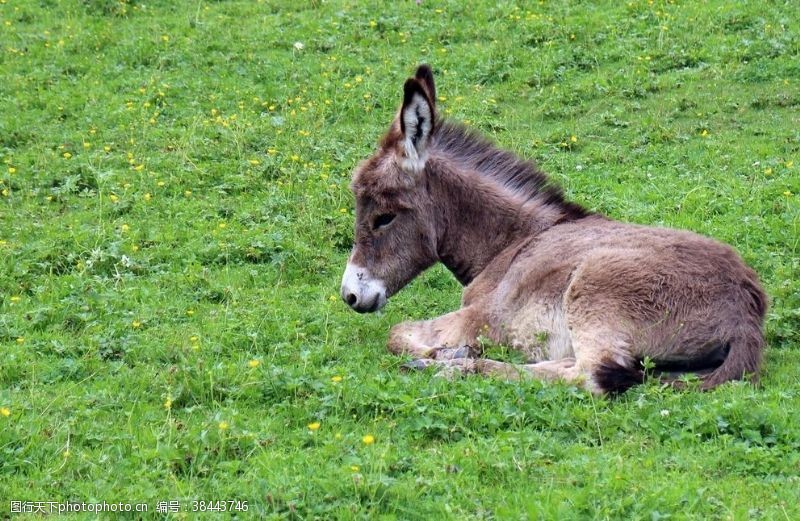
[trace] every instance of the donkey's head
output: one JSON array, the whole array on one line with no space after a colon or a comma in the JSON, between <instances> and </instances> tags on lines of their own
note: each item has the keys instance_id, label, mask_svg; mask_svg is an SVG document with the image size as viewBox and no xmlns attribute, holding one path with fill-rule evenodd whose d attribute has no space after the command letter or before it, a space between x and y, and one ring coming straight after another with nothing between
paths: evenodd
<instances>
[{"instance_id":1,"label":"donkey's head","mask_svg":"<svg viewBox=\"0 0 800 521\"><path fill-rule=\"evenodd\" d=\"M436 126L435 107L435 88L432 72L429 66L421 65L414 76L405 82L402 106L374 155L355 169L351 186L356 202L355 243L342 280L341 295L345 302L357 312L373 312L383 307L390 296L398 291L437 260L436 249L435 216L431 199L426 187L425 168L429 145Z\"/></svg>"}]
</instances>

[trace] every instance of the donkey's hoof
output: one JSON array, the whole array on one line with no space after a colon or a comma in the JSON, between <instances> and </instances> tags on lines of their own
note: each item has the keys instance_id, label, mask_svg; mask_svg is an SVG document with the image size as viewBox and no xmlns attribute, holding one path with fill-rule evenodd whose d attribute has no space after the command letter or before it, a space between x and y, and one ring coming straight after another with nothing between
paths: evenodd
<instances>
[{"instance_id":1,"label":"donkey's hoof","mask_svg":"<svg viewBox=\"0 0 800 521\"><path fill-rule=\"evenodd\" d=\"M431 359L415 359L401 365L400 369L404 371L416 371L423 370L430 366L435 362Z\"/></svg>"},{"instance_id":2,"label":"donkey's hoof","mask_svg":"<svg viewBox=\"0 0 800 521\"><path fill-rule=\"evenodd\" d=\"M465 345L457 348L444 348L437 350L435 356L436 360L450 360L457 359L474 358L475 354L470 346Z\"/></svg>"}]
</instances>

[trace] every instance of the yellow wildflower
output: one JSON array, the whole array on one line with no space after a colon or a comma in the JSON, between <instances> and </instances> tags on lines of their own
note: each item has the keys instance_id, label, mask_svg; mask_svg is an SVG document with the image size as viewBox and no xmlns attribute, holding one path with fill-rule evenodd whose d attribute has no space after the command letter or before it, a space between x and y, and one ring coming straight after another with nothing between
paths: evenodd
<instances>
[{"instance_id":1,"label":"yellow wildflower","mask_svg":"<svg viewBox=\"0 0 800 521\"><path fill-rule=\"evenodd\" d=\"M116 203L119 199L119 197L115 194L111 194L110 193L109 198L113 203Z\"/></svg>"},{"instance_id":2,"label":"yellow wildflower","mask_svg":"<svg viewBox=\"0 0 800 521\"><path fill-rule=\"evenodd\" d=\"M65 159L70 159L72 156L73 155L69 152L65 152L62 154Z\"/></svg>"},{"instance_id":3,"label":"yellow wildflower","mask_svg":"<svg viewBox=\"0 0 800 521\"><path fill-rule=\"evenodd\" d=\"M703 137L707 137L709 133L707 129L703 129L700 134L702 138Z\"/></svg>"},{"instance_id":4,"label":"yellow wildflower","mask_svg":"<svg viewBox=\"0 0 800 521\"><path fill-rule=\"evenodd\" d=\"M260 365L260 361L255 359L251 360L247 363L247 364L249 368L255 368L259 366Z\"/></svg>"},{"instance_id":5,"label":"yellow wildflower","mask_svg":"<svg viewBox=\"0 0 800 521\"><path fill-rule=\"evenodd\" d=\"M228 429L229 427L229 426L228 422L224 421L220 421L218 425L219 430L224 431Z\"/></svg>"},{"instance_id":6,"label":"yellow wildflower","mask_svg":"<svg viewBox=\"0 0 800 521\"><path fill-rule=\"evenodd\" d=\"M11 298L10 296L10 301L14 303L18 302L22 299L21 298L20 296L12 296Z\"/></svg>"},{"instance_id":7,"label":"yellow wildflower","mask_svg":"<svg viewBox=\"0 0 800 521\"><path fill-rule=\"evenodd\" d=\"M170 410L172 405L172 400L171 398L167 398L164 403L163 405L166 410Z\"/></svg>"},{"instance_id":8,"label":"yellow wildflower","mask_svg":"<svg viewBox=\"0 0 800 521\"><path fill-rule=\"evenodd\" d=\"M7 407L0 407L0 415L1 415L5 417L9 417L11 413L10 409Z\"/></svg>"},{"instance_id":9,"label":"yellow wildflower","mask_svg":"<svg viewBox=\"0 0 800 521\"><path fill-rule=\"evenodd\" d=\"M16 342L19 344L23 344L25 340L25 337L18 337L17 339L16 337Z\"/></svg>"},{"instance_id":10,"label":"yellow wildflower","mask_svg":"<svg viewBox=\"0 0 800 521\"><path fill-rule=\"evenodd\" d=\"M133 322L132 320L131 326L135 329L140 328L142 324L141 323L139 320L134 320Z\"/></svg>"},{"instance_id":11,"label":"yellow wildflower","mask_svg":"<svg viewBox=\"0 0 800 521\"><path fill-rule=\"evenodd\" d=\"M343 379L343 377L338 375L331 377L331 381L334 383L338 383L342 381Z\"/></svg>"},{"instance_id":12,"label":"yellow wildflower","mask_svg":"<svg viewBox=\"0 0 800 521\"><path fill-rule=\"evenodd\" d=\"M362 437L362 442L366 445L370 445L374 443L375 439L373 435L369 434L366 435Z\"/></svg>"},{"instance_id":13,"label":"yellow wildflower","mask_svg":"<svg viewBox=\"0 0 800 521\"><path fill-rule=\"evenodd\" d=\"M358 472L360 470L359 466L355 465L353 465L349 468L354 472Z\"/></svg>"},{"instance_id":14,"label":"yellow wildflower","mask_svg":"<svg viewBox=\"0 0 800 521\"><path fill-rule=\"evenodd\" d=\"M184 193L184 194L186 197L190 197L192 195L192 191L190 190L186 190Z\"/></svg>"},{"instance_id":15,"label":"yellow wildflower","mask_svg":"<svg viewBox=\"0 0 800 521\"><path fill-rule=\"evenodd\" d=\"M15 167L8 167L8 173L11 174L15 174L17 170Z\"/></svg>"},{"instance_id":16,"label":"yellow wildflower","mask_svg":"<svg viewBox=\"0 0 800 521\"><path fill-rule=\"evenodd\" d=\"M150 201L152 197L151 193L147 192L149 193L145 193L143 197L146 202Z\"/></svg>"},{"instance_id":17,"label":"yellow wildflower","mask_svg":"<svg viewBox=\"0 0 800 521\"><path fill-rule=\"evenodd\" d=\"M321 425L320 422L311 422L313 423L309 423L307 426L310 431L315 431L319 429Z\"/></svg>"}]
</instances>

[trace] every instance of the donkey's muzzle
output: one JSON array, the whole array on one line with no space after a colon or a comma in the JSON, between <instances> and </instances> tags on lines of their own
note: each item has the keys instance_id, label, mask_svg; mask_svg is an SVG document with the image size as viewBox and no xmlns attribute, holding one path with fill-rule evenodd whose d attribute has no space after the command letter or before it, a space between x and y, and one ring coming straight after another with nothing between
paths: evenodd
<instances>
[{"instance_id":1,"label":"donkey's muzzle","mask_svg":"<svg viewBox=\"0 0 800 521\"><path fill-rule=\"evenodd\" d=\"M376 311L382 308L385 304L387 299L385 285L380 279L376 279L371 277L368 270L349 262L343 276L341 290L341 295L344 302L354 310L360 313L367 313Z\"/></svg>"}]
</instances>

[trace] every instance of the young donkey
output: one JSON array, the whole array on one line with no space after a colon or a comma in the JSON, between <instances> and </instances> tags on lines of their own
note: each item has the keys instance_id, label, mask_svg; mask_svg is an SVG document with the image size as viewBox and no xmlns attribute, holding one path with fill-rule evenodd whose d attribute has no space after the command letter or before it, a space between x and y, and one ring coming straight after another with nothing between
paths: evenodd
<instances>
[{"instance_id":1,"label":"young donkey","mask_svg":"<svg viewBox=\"0 0 800 521\"><path fill-rule=\"evenodd\" d=\"M569 202L536 166L496 147L467 128L436 117L436 93L431 68L423 64L405 83L402 107L375 154L356 168L351 187L356 199L355 244L342 280L341 294L346 303L358 312L373 312L383 307L389 297L438 260L465 286L461 309L432 320L402 323L391 328L388 350L415 358L410 367L440 366L445 373L479 373L511 378L528 375L540 379L565 379L597 393L618 393L643 380L642 360L649 358L670 379L685 371L699 374L704 390L747 375L757 376L764 344L762 329L767 300L756 275L729 246L690 232L620 223ZM516 365L479 358L479 336L521 351L530 363Z\"/></svg>"}]
</instances>

